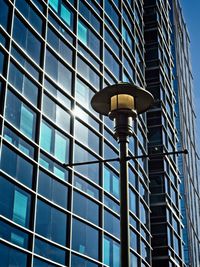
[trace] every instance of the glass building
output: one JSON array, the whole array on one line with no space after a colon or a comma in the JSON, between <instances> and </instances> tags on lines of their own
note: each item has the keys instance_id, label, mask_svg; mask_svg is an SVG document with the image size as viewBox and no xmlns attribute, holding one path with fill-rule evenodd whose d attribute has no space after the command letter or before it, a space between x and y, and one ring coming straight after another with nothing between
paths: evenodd
<instances>
[{"instance_id":1,"label":"glass building","mask_svg":"<svg viewBox=\"0 0 200 267\"><path fill-rule=\"evenodd\" d=\"M103 163L64 168L62 164L118 157L118 144L112 133L113 126L111 121L93 111L90 105L90 101L93 95L104 87L121 81L134 83L149 90L160 101L146 114L140 115L134 123L134 135L130 138L129 152L131 156L144 154L171 151L186 143L189 150L191 141L180 141L179 131L176 114L181 113L181 102L177 101L177 91L180 87L175 87L174 75L175 71L182 71L179 65L174 63L174 58L179 55L178 49L174 55L172 49L173 32L172 13L169 0L153 0L149 1L133 0L28 0L0 0L0 267L51 267L55 266L86 267L120 267L119 162ZM157 160L139 159L129 161L130 237L131 267L185 266L183 252L184 244L195 246L199 242L197 236L198 223L194 224L188 219L188 228L183 228L186 218L181 211L181 185L182 174L180 168L181 161L185 169L189 163L193 169L193 155L188 163L171 155ZM187 243L183 230L193 228ZM188 131L195 131L186 118ZM199 215L191 208L191 219ZM194 134L190 134L194 149ZM187 201L195 200L190 194ZM191 190L195 190L197 199L198 195L195 185ZM180 127L184 127L180 115ZM194 176L190 174L192 182Z\"/></svg>"}]
</instances>

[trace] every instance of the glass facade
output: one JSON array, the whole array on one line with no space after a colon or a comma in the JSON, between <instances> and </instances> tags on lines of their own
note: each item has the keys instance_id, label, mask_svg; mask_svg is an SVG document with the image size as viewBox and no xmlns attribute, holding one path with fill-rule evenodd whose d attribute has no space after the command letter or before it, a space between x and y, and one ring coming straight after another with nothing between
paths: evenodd
<instances>
[{"instance_id":1,"label":"glass facade","mask_svg":"<svg viewBox=\"0 0 200 267\"><path fill-rule=\"evenodd\" d=\"M62 266L83 267L120 267L120 237L120 227L119 162L113 162L64 168L63 163L87 161L117 157L119 153L117 141L113 135L113 126L111 120L98 114L90 107L90 101L93 95L104 87L121 81L134 83L151 91L156 98L163 101L162 107L157 106L147 114L140 115L134 123L134 135L130 138L129 149L130 156L153 153L155 145L159 151L170 151L177 148L177 135L175 119L175 90L173 86L171 43L171 29L168 23L170 6L168 1L113 0L9 0L0 0L0 179L0 266L5 267L9 266L32 267ZM170 264L164 266L183 266L182 248L183 244L180 199L180 182L178 164L176 157L165 157L151 162L147 158L129 161L130 241L131 267L142 267L159 266L154 259L159 252L164 260L166 255L170 257ZM159 29L154 27L159 21Z\"/></svg>"}]
</instances>

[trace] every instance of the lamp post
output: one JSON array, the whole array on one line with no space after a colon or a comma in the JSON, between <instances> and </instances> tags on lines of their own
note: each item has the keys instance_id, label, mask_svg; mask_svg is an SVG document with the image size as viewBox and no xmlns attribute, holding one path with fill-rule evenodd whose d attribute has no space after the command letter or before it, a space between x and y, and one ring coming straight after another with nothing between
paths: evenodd
<instances>
[{"instance_id":1,"label":"lamp post","mask_svg":"<svg viewBox=\"0 0 200 267\"><path fill-rule=\"evenodd\" d=\"M107 87L102 90L94 95L91 101L91 105L95 111L103 115L107 116L114 121L114 134L118 140L119 146L120 155L119 159L120 165L120 227L121 249L121 267L130 267L130 251L129 215L129 196L128 173L128 148L129 138L133 133L133 126L132 128L133 120L137 118L137 114L144 112L153 104L154 100L152 95L147 91L135 85L128 83L119 83Z\"/></svg>"}]
</instances>

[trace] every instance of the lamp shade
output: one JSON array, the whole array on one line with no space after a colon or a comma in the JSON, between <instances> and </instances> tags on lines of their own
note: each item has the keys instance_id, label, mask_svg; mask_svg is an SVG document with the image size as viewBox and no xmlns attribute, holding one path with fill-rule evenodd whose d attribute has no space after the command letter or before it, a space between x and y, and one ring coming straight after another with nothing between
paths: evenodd
<instances>
[{"instance_id":1,"label":"lamp shade","mask_svg":"<svg viewBox=\"0 0 200 267\"><path fill-rule=\"evenodd\" d=\"M94 95L91 101L91 105L94 110L99 113L103 115L108 116L111 111L112 111L114 104L114 102L119 100L121 97L121 108L123 105L125 109L129 106L130 106L131 101L132 101L134 109L137 113L138 114L145 112L153 103L154 99L151 93L142 88L130 83L125 83L122 82L106 87L105 88L98 92ZM124 104L126 100L127 104ZM115 99L114 95L115 97L116 95L116 100Z\"/></svg>"}]
</instances>

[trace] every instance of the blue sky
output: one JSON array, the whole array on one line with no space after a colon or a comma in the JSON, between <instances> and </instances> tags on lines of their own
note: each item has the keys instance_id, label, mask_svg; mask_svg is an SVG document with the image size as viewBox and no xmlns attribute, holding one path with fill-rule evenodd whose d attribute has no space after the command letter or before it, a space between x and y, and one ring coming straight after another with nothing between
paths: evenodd
<instances>
[{"instance_id":1,"label":"blue sky","mask_svg":"<svg viewBox=\"0 0 200 267\"><path fill-rule=\"evenodd\" d=\"M197 119L196 122L196 131L197 129L196 137L198 144L198 151L200 154L200 0L181 0L181 5L183 9L183 12L189 33L191 42L190 48L191 54L192 67L194 79L194 101Z\"/></svg>"}]
</instances>

